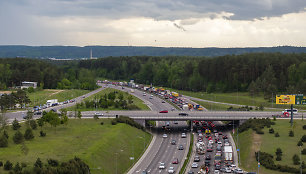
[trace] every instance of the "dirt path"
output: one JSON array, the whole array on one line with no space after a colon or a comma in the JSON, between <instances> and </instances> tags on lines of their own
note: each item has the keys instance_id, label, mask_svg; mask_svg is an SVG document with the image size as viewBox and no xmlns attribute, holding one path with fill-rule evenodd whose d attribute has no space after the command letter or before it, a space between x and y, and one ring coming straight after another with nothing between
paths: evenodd
<instances>
[{"instance_id":1,"label":"dirt path","mask_svg":"<svg viewBox=\"0 0 306 174\"><path fill-rule=\"evenodd\" d=\"M48 96L51 96L64 91L65 90L56 90L48 89L45 91L54 91L54 93L52 93Z\"/></svg>"}]
</instances>

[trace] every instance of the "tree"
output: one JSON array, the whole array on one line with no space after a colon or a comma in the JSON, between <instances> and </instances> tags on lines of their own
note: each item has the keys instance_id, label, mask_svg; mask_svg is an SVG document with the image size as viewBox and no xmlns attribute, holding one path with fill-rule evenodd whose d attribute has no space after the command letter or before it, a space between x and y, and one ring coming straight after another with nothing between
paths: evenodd
<instances>
[{"instance_id":1,"label":"tree","mask_svg":"<svg viewBox=\"0 0 306 174\"><path fill-rule=\"evenodd\" d=\"M26 140L30 140L34 138L34 136L31 128L27 128L25 132L24 137Z\"/></svg>"},{"instance_id":2,"label":"tree","mask_svg":"<svg viewBox=\"0 0 306 174\"><path fill-rule=\"evenodd\" d=\"M29 123L30 123L30 127L34 130L38 127L37 126L36 120L30 120Z\"/></svg>"},{"instance_id":3,"label":"tree","mask_svg":"<svg viewBox=\"0 0 306 174\"><path fill-rule=\"evenodd\" d=\"M49 112L48 112L47 116L49 124L54 127L55 127L55 131L56 129L56 125L57 127L60 123L60 119L57 113L51 111Z\"/></svg>"},{"instance_id":4,"label":"tree","mask_svg":"<svg viewBox=\"0 0 306 174\"><path fill-rule=\"evenodd\" d=\"M13 165L8 159L4 165L4 170L8 170L6 171L11 170L12 170Z\"/></svg>"},{"instance_id":5,"label":"tree","mask_svg":"<svg viewBox=\"0 0 306 174\"><path fill-rule=\"evenodd\" d=\"M18 130L21 126L17 120L16 117L12 123L12 126L13 130Z\"/></svg>"},{"instance_id":6,"label":"tree","mask_svg":"<svg viewBox=\"0 0 306 174\"><path fill-rule=\"evenodd\" d=\"M303 135L301 139L302 142L306 142L306 135Z\"/></svg>"},{"instance_id":7,"label":"tree","mask_svg":"<svg viewBox=\"0 0 306 174\"><path fill-rule=\"evenodd\" d=\"M41 160L39 159L41 158L37 158L36 162L34 163L34 167L38 168L42 168L43 164Z\"/></svg>"},{"instance_id":8,"label":"tree","mask_svg":"<svg viewBox=\"0 0 306 174\"><path fill-rule=\"evenodd\" d=\"M276 151L276 155L282 155L282 151L281 148L277 148Z\"/></svg>"},{"instance_id":9,"label":"tree","mask_svg":"<svg viewBox=\"0 0 306 174\"><path fill-rule=\"evenodd\" d=\"M303 146L303 142L300 140L297 144L297 146Z\"/></svg>"},{"instance_id":10,"label":"tree","mask_svg":"<svg viewBox=\"0 0 306 174\"><path fill-rule=\"evenodd\" d=\"M129 104L132 104L133 102L133 96L131 95L129 95L127 99Z\"/></svg>"},{"instance_id":11,"label":"tree","mask_svg":"<svg viewBox=\"0 0 306 174\"><path fill-rule=\"evenodd\" d=\"M82 116L81 111L78 111L77 116L80 120Z\"/></svg>"},{"instance_id":12,"label":"tree","mask_svg":"<svg viewBox=\"0 0 306 174\"><path fill-rule=\"evenodd\" d=\"M20 167L19 162L17 162L17 163L13 169L13 171L17 174L21 172L22 170L21 165Z\"/></svg>"},{"instance_id":13,"label":"tree","mask_svg":"<svg viewBox=\"0 0 306 174\"><path fill-rule=\"evenodd\" d=\"M275 137L279 137L280 136L278 132L276 132L275 135Z\"/></svg>"},{"instance_id":14,"label":"tree","mask_svg":"<svg viewBox=\"0 0 306 174\"><path fill-rule=\"evenodd\" d=\"M5 135L1 135L0 138L0 147L8 147L8 139Z\"/></svg>"},{"instance_id":15,"label":"tree","mask_svg":"<svg viewBox=\"0 0 306 174\"><path fill-rule=\"evenodd\" d=\"M19 144L23 142L24 141L24 137L20 131L18 129L17 132L14 134L13 139L13 140L15 144Z\"/></svg>"},{"instance_id":16,"label":"tree","mask_svg":"<svg viewBox=\"0 0 306 174\"><path fill-rule=\"evenodd\" d=\"M292 158L294 166L295 165L299 165L300 163L300 159L298 155L296 154L294 154Z\"/></svg>"},{"instance_id":17,"label":"tree","mask_svg":"<svg viewBox=\"0 0 306 174\"><path fill-rule=\"evenodd\" d=\"M290 137L294 137L294 133L291 129L289 132L289 135Z\"/></svg>"}]
</instances>

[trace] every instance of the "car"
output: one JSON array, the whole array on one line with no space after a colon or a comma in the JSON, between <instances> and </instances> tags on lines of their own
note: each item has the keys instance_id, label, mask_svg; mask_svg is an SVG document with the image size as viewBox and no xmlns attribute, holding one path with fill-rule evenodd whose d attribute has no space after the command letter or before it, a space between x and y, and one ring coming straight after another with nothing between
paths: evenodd
<instances>
[{"instance_id":1,"label":"car","mask_svg":"<svg viewBox=\"0 0 306 174\"><path fill-rule=\"evenodd\" d=\"M85 98L85 96L82 96L82 98Z\"/></svg>"},{"instance_id":2,"label":"car","mask_svg":"<svg viewBox=\"0 0 306 174\"><path fill-rule=\"evenodd\" d=\"M103 116L105 114L97 112L93 115L98 116Z\"/></svg>"},{"instance_id":3,"label":"car","mask_svg":"<svg viewBox=\"0 0 306 174\"><path fill-rule=\"evenodd\" d=\"M219 135L222 135L222 132L219 132Z\"/></svg>"},{"instance_id":4,"label":"car","mask_svg":"<svg viewBox=\"0 0 306 174\"><path fill-rule=\"evenodd\" d=\"M172 162L172 164L178 164L179 163L178 158L175 158Z\"/></svg>"},{"instance_id":5,"label":"car","mask_svg":"<svg viewBox=\"0 0 306 174\"><path fill-rule=\"evenodd\" d=\"M178 121L174 121L174 124L178 124Z\"/></svg>"},{"instance_id":6,"label":"car","mask_svg":"<svg viewBox=\"0 0 306 174\"><path fill-rule=\"evenodd\" d=\"M194 172L192 171L190 171L186 174L194 174Z\"/></svg>"},{"instance_id":7,"label":"car","mask_svg":"<svg viewBox=\"0 0 306 174\"><path fill-rule=\"evenodd\" d=\"M214 174L220 174L220 171L216 169L215 171L214 169Z\"/></svg>"},{"instance_id":8,"label":"car","mask_svg":"<svg viewBox=\"0 0 306 174\"><path fill-rule=\"evenodd\" d=\"M213 148L211 147L207 147L207 152L212 152L213 150Z\"/></svg>"},{"instance_id":9,"label":"car","mask_svg":"<svg viewBox=\"0 0 306 174\"><path fill-rule=\"evenodd\" d=\"M181 138L186 138L186 133L182 133Z\"/></svg>"},{"instance_id":10,"label":"car","mask_svg":"<svg viewBox=\"0 0 306 174\"><path fill-rule=\"evenodd\" d=\"M198 164L196 163L192 163L192 166L190 167L194 168L198 168Z\"/></svg>"},{"instance_id":11,"label":"car","mask_svg":"<svg viewBox=\"0 0 306 174\"><path fill-rule=\"evenodd\" d=\"M188 116L188 114L186 113L179 113L179 116Z\"/></svg>"},{"instance_id":12,"label":"car","mask_svg":"<svg viewBox=\"0 0 306 174\"><path fill-rule=\"evenodd\" d=\"M221 169L221 165L222 164L218 163L215 165L215 169L220 170Z\"/></svg>"},{"instance_id":13,"label":"car","mask_svg":"<svg viewBox=\"0 0 306 174\"><path fill-rule=\"evenodd\" d=\"M228 139L224 139L224 143L229 143L229 140Z\"/></svg>"},{"instance_id":14,"label":"car","mask_svg":"<svg viewBox=\"0 0 306 174\"><path fill-rule=\"evenodd\" d=\"M160 161L159 169L165 169L165 163L161 162Z\"/></svg>"},{"instance_id":15,"label":"car","mask_svg":"<svg viewBox=\"0 0 306 174\"><path fill-rule=\"evenodd\" d=\"M221 172L225 173L226 168L221 168L220 171Z\"/></svg>"},{"instance_id":16,"label":"car","mask_svg":"<svg viewBox=\"0 0 306 174\"><path fill-rule=\"evenodd\" d=\"M174 111L175 109L176 108L171 108L171 111Z\"/></svg>"},{"instance_id":17,"label":"car","mask_svg":"<svg viewBox=\"0 0 306 174\"><path fill-rule=\"evenodd\" d=\"M209 135L208 140L212 140L212 137L210 136Z\"/></svg>"},{"instance_id":18,"label":"car","mask_svg":"<svg viewBox=\"0 0 306 174\"><path fill-rule=\"evenodd\" d=\"M206 155L205 159L207 160L211 160L211 155Z\"/></svg>"},{"instance_id":19,"label":"car","mask_svg":"<svg viewBox=\"0 0 306 174\"><path fill-rule=\"evenodd\" d=\"M235 164L231 164L229 167L229 169L233 171L236 167L236 165Z\"/></svg>"},{"instance_id":20,"label":"car","mask_svg":"<svg viewBox=\"0 0 306 174\"><path fill-rule=\"evenodd\" d=\"M178 150L183 150L184 149L183 145L179 145L178 148Z\"/></svg>"},{"instance_id":21,"label":"car","mask_svg":"<svg viewBox=\"0 0 306 174\"><path fill-rule=\"evenodd\" d=\"M200 157L199 156L195 156L194 158L194 162L199 162L200 161Z\"/></svg>"},{"instance_id":22,"label":"car","mask_svg":"<svg viewBox=\"0 0 306 174\"><path fill-rule=\"evenodd\" d=\"M213 144L214 143L213 140L209 140L209 144Z\"/></svg>"},{"instance_id":23,"label":"car","mask_svg":"<svg viewBox=\"0 0 306 174\"><path fill-rule=\"evenodd\" d=\"M150 95L149 99L153 99L152 95L151 97Z\"/></svg>"},{"instance_id":24,"label":"car","mask_svg":"<svg viewBox=\"0 0 306 174\"><path fill-rule=\"evenodd\" d=\"M168 110L163 110L158 113L168 113Z\"/></svg>"},{"instance_id":25,"label":"car","mask_svg":"<svg viewBox=\"0 0 306 174\"><path fill-rule=\"evenodd\" d=\"M142 174L148 174L148 172L146 171L142 171Z\"/></svg>"},{"instance_id":26,"label":"car","mask_svg":"<svg viewBox=\"0 0 306 174\"><path fill-rule=\"evenodd\" d=\"M217 146L222 146L222 142L220 141L218 141L217 144Z\"/></svg>"},{"instance_id":27,"label":"car","mask_svg":"<svg viewBox=\"0 0 306 174\"><path fill-rule=\"evenodd\" d=\"M230 168L226 167L228 168L225 168L225 173L231 173L232 172Z\"/></svg>"},{"instance_id":28,"label":"car","mask_svg":"<svg viewBox=\"0 0 306 174\"><path fill-rule=\"evenodd\" d=\"M177 144L176 143L176 140L172 140L171 143L173 145Z\"/></svg>"},{"instance_id":29,"label":"car","mask_svg":"<svg viewBox=\"0 0 306 174\"><path fill-rule=\"evenodd\" d=\"M170 126L170 122L168 120L166 123L166 126Z\"/></svg>"},{"instance_id":30,"label":"car","mask_svg":"<svg viewBox=\"0 0 306 174\"><path fill-rule=\"evenodd\" d=\"M36 111L35 113L34 111L34 115L41 115L43 113L40 111Z\"/></svg>"},{"instance_id":31,"label":"car","mask_svg":"<svg viewBox=\"0 0 306 174\"><path fill-rule=\"evenodd\" d=\"M229 142L225 142L227 143L224 143L224 146L230 146Z\"/></svg>"},{"instance_id":32,"label":"car","mask_svg":"<svg viewBox=\"0 0 306 174\"><path fill-rule=\"evenodd\" d=\"M173 174L175 171L174 172L174 167L169 167L168 172L169 173Z\"/></svg>"},{"instance_id":33,"label":"car","mask_svg":"<svg viewBox=\"0 0 306 174\"><path fill-rule=\"evenodd\" d=\"M235 168L233 172L237 174L243 174L243 170L239 168L236 168L236 170Z\"/></svg>"},{"instance_id":34,"label":"car","mask_svg":"<svg viewBox=\"0 0 306 174\"><path fill-rule=\"evenodd\" d=\"M163 134L163 138L167 138L167 134Z\"/></svg>"},{"instance_id":35,"label":"car","mask_svg":"<svg viewBox=\"0 0 306 174\"><path fill-rule=\"evenodd\" d=\"M223 135L222 138L224 139L228 139L227 135Z\"/></svg>"},{"instance_id":36,"label":"car","mask_svg":"<svg viewBox=\"0 0 306 174\"><path fill-rule=\"evenodd\" d=\"M165 103L164 99L163 101L162 99L162 103Z\"/></svg>"}]
</instances>

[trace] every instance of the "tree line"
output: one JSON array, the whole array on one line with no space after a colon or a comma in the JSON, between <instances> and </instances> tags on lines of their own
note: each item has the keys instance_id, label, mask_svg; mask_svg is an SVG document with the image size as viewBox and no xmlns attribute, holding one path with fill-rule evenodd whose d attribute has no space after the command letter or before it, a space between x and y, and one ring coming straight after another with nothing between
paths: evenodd
<instances>
[{"instance_id":1,"label":"tree line","mask_svg":"<svg viewBox=\"0 0 306 174\"><path fill-rule=\"evenodd\" d=\"M255 95L259 92L263 92L267 98L271 96L271 92L287 92L289 93L306 92L306 53L296 54L268 53L249 53L241 55L229 55L211 58L205 57L177 57L173 56L157 57L144 56L134 57L112 57L94 60L84 60L79 62L79 68L83 68L92 70L100 77L117 80L125 80L134 79L137 83L150 84L174 88L184 90L214 92L226 92L249 91L251 95Z\"/></svg>"},{"instance_id":2,"label":"tree line","mask_svg":"<svg viewBox=\"0 0 306 174\"><path fill-rule=\"evenodd\" d=\"M27 81L38 82L38 87L42 89L52 89L56 88L63 89L87 89L91 90L96 88L95 74L91 70L77 67L77 62L73 62L69 63L65 62L61 64L57 64L44 60L35 59L19 58L0 58L0 89L7 89L11 87L20 86L22 81Z\"/></svg>"}]
</instances>

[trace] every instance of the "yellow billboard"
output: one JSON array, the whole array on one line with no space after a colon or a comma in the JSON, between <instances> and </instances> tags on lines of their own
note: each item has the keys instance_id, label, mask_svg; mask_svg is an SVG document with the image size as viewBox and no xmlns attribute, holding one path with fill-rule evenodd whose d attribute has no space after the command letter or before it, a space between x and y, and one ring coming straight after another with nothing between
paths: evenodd
<instances>
[{"instance_id":1,"label":"yellow billboard","mask_svg":"<svg viewBox=\"0 0 306 174\"><path fill-rule=\"evenodd\" d=\"M295 104L295 95L279 95L277 96L276 97L276 104Z\"/></svg>"}]
</instances>

